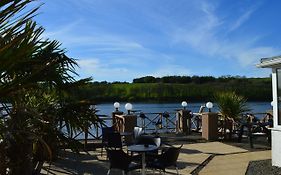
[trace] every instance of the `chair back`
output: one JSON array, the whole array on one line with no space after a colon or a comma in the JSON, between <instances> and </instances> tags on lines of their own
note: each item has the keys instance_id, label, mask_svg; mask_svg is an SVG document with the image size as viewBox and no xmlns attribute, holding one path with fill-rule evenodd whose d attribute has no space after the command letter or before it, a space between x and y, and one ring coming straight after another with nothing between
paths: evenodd
<instances>
[{"instance_id":1,"label":"chair back","mask_svg":"<svg viewBox=\"0 0 281 175\"><path fill-rule=\"evenodd\" d=\"M146 135L142 135L140 136L135 140L135 144L143 144L154 145L155 143L154 142L154 138L152 136Z\"/></svg>"},{"instance_id":2,"label":"chair back","mask_svg":"<svg viewBox=\"0 0 281 175\"><path fill-rule=\"evenodd\" d=\"M109 134L114 132L114 128L112 127L102 127L102 142L103 144L107 144L108 142L108 136Z\"/></svg>"},{"instance_id":3,"label":"chair back","mask_svg":"<svg viewBox=\"0 0 281 175\"><path fill-rule=\"evenodd\" d=\"M134 127L134 139L137 139L142 133L142 128L140 127Z\"/></svg>"},{"instance_id":4,"label":"chair back","mask_svg":"<svg viewBox=\"0 0 281 175\"><path fill-rule=\"evenodd\" d=\"M155 137L154 140L154 144L158 147L162 146L161 145L161 138L159 137Z\"/></svg>"},{"instance_id":5,"label":"chair back","mask_svg":"<svg viewBox=\"0 0 281 175\"><path fill-rule=\"evenodd\" d=\"M109 160L110 164L110 168L114 168L124 170L126 171L127 169L128 171L129 165L131 161L130 157L122 150L113 150L107 149L107 153Z\"/></svg>"},{"instance_id":6,"label":"chair back","mask_svg":"<svg viewBox=\"0 0 281 175\"><path fill-rule=\"evenodd\" d=\"M176 165L176 164L182 145L179 147L170 147L162 154L161 155L159 160L161 163L162 164L167 167L170 166Z\"/></svg>"},{"instance_id":7,"label":"chair back","mask_svg":"<svg viewBox=\"0 0 281 175\"><path fill-rule=\"evenodd\" d=\"M122 148L122 143L121 136L119 132L112 132L114 133L109 133L108 136L108 140L107 147L110 148L116 148L114 149L118 148Z\"/></svg>"}]
</instances>

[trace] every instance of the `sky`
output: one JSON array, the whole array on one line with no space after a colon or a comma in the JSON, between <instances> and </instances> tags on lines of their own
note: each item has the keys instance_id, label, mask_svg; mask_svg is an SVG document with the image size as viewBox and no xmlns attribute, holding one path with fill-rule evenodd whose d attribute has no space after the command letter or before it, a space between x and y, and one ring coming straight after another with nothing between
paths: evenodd
<instances>
[{"instance_id":1,"label":"sky","mask_svg":"<svg viewBox=\"0 0 281 175\"><path fill-rule=\"evenodd\" d=\"M174 0L56 0L40 0L37 4L44 3L35 19L45 30L43 37L60 41L68 56L77 59L79 66L76 70L81 78L92 77L94 81L124 81L131 82L135 78L146 76L153 76L157 77L178 75L179 76L212 76L216 77L230 75L234 76L259 77L269 77L271 70L256 68L256 64L260 62L260 58L281 55L281 25L280 21L281 11L281 1L277 0L268 1L263 0Z\"/></svg>"}]
</instances>

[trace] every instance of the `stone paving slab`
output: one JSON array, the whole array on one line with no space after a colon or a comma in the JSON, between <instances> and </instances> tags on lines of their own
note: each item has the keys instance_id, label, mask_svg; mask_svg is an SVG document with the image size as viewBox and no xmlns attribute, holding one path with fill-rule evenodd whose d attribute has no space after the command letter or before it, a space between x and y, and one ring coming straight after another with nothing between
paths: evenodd
<instances>
[{"instance_id":1,"label":"stone paving slab","mask_svg":"<svg viewBox=\"0 0 281 175\"><path fill-rule=\"evenodd\" d=\"M199 174L202 175L214 175L212 174L221 175L229 174L232 175L243 175L246 173L249 162L255 160L260 160L271 159L271 152L272 151L269 150L265 151L259 151L243 153L234 154L226 155L218 155L213 158L200 172Z\"/></svg>"},{"instance_id":2,"label":"stone paving slab","mask_svg":"<svg viewBox=\"0 0 281 175\"><path fill-rule=\"evenodd\" d=\"M106 174L109 166L108 161L106 161L105 156L101 157L94 154L97 154L90 151L91 155L82 154L78 156L70 152L66 152L67 158L58 160L59 161L54 162L49 171L49 174L67 175L68 174L81 174L86 175L95 174L99 175ZM210 155L183 148L184 153L180 153L178 160L178 166L179 174L189 174L209 157ZM175 174L176 170L172 167L165 170L169 173ZM111 174L122 174L121 171L116 170L112 170ZM141 171L137 170L130 173L133 175L139 175ZM147 173L149 175L153 174L153 170L148 170ZM42 169L41 174L46 174L48 173ZM155 171L155 174L160 174L160 172ZM45 164L46 169L47 168L48 164Z\"/></svg>"},{"instance_id":3,"label":"stone paving slab","mask_svg":"<svg viewBox=\"0 0 281 175\"><path fill-rule=\"evenodd\" d=\"M195 149L202 152L202 153L219 154L231 154L238 153L247 152L248 150L233 146L225 144L221 142L208 142L206 143L188 144L188 148L191 149Z\"/></svg>"},{"instance_id":4,"label":"stone paving slab","mask_svg":"<svg viewBox=\"0 0 281 175\"><path fill-rule=\"evenodd\" d=\"M218 170L227 174L229 174L229 172L226 173L234 164L236 168L239 167L235 172L241 171L241 173L246 171L247 165L249 161L246 157L252 160L258 160L267 157L269 153L256 154L256 152L251 153L247 154L247 150L232 146L219 142L208 142L206 143L188 144L184 144L181 150L178 160L179 173L184 175L192 173L198 167L212 155L217 155L204 167L200 173L213 174L217 174ZM49 174L67 175L74 174L88 175L92 174L99 175L106 174L108 169L109 164L104 155L102 158L100 155L100 150L88 152L90 154L84 153L78 155L73 153L69 151L64 152L64 159L60 159L51 165L51 170ZM175 174L176 170L173 168L167 170L168 174ZM117 175L122 174L121 171L113 170L111 174ZM141 171L137 170L130 173L133 175L139 175ZM152 170L148 170L147 173L149 175L153 174ZM42 174L47 174L47 171L42 171ZM244 163L241 159L246 160ZM160 174L158 172L154 174Z\"/></svg>"}]
</instances>

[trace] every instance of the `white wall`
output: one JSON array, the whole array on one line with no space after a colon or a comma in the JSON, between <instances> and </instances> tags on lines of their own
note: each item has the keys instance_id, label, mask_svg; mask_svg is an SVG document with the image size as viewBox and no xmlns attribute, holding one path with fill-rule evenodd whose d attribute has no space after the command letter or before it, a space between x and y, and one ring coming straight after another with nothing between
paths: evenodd
<instances>
[{"instance_id":1,"label":"white wall","mask_svg":"<svg viewBox=\"0 0 281 175\"><path fill-rule=\"evenodd\" d=\"M281 167L281 130L274 130L273 128L272 133L272 164L273 166L277 166Z\"/></svg>"},{"instance_id":2,"label":"white wall","mask_svg":"<svg viewBox=\"0 0 281 175\"><path fill-rule=\"evenodd\" d=\"M278 99L277 88L278 90L277 83L277 75L276 70L274 67L272 70L272 83L273 101L273 114L274 120L272 132L272 165L281 167L281 126L278 126Z\"/></svg>"}]
</instances>

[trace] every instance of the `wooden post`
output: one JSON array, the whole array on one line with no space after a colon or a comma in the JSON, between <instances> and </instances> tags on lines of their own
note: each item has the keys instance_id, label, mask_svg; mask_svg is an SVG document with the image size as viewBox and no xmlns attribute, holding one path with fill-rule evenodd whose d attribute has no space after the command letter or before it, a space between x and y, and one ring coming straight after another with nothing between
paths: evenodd
<instances>
[{"instance_id":1,"label":"wooden post","mask_svg":"<svg viewBox=\"0 0 281 175\"><path fill-rule=\"evenodd\" d=\"M113 126L115 131L121 132L120 129L121 128L118 128L116 119L116 115L120 115L118 116L123 115L123 112L121 111L115 111L113 112L112 113L112 126Z\"/></svg>"},{"instance_id":2,"label":"wooden post","mask_svg":"<svg viewBox=\"0 0 281 175\"><path fill-rule=\"evenodd\" d=\"M129 115L124 115L124 132L129 132L133 133L135 125L136 127L137 125L137 116L132 114L127 114ZM132 136L125 136L125 142L127 143L131 143L132 141Z\"/></svg>"},{"instance_id":3,"label":"wooden post","mask_svg":"<svg viewBox=\"0 0 281 175\"><path fill-rule=\"evenodd\" d=\"M189 110L186 110L184 109L177 112L177 126L176 128L177 132L188 134L192 133L191 132L191 115Z\"/></svg>"},{"instance_id":4,"label":"wooden post","mask_svg":"<svg viewBox=\"0 0 281 175\"><path fill-rule=\"evenodd\" d=\"M218 138L218 113L206 112L204 113L202 113L202 137L206 139L207 140L217 140Z\"/></svg>"}]
</instances>

